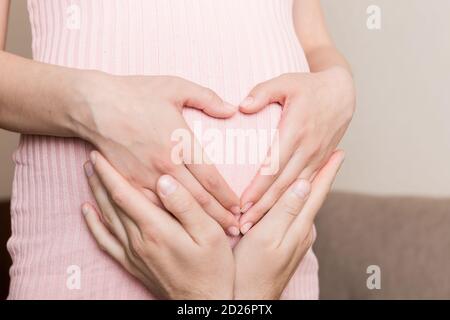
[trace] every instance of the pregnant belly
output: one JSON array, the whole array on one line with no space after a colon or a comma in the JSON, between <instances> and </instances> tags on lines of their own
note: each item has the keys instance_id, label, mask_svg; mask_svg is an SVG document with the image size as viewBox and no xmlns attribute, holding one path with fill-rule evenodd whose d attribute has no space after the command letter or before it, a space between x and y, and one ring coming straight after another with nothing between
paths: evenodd
<instances>
[{"instance_id":1,"label":"pregnant belly","mask_svg":"<svg viewBox=\"0 0 450 320\"><path fill-rule=\"evenodd\" d=\"M11 285L10 298L119 299L145 299L151 297L144 287L106 255L100 251L90 235L80 212L80 205L86 201L93 201L83 171L83 164L87 159L91 146L85 142L77 139L66 139L46 137L24 136L14 157L16 164L16 171L12 202L12 225L13 235L8 245L13 261L11 272ZM271 105L258 114L252 115L236 114L233 118L224 120L210 118L202 113L191 109L184 109L184 115L199 141L203 144L220 172L236 193L240 195L255 174L271 143L272 132L277 126L280 117L281 109L278 105ZM312 252L309 251L286 291L284 297L295 298L315 298L317 294L317 262ZM82 273L81 287L73 289L71 285L72 274L68 272L74 268Z\"/></svg>"},{"instance_id":2,"label":"pregnant belly","mask_svg":"<svg viewBox=\"0 0 450 320\"><path fill-rule=\"evenodd\" d=\"M269 106L257 114L249 115L238 113L229 119L214 119L196 110L190 109L185 109L183 114L194 134L197 139L201 144L210 161L215 164L220 173L238 196L240 196L252 179L261 165L273 140L277 138L277 128L281 113L281 106L274 104Z\"/></svg>"}]
</instances>

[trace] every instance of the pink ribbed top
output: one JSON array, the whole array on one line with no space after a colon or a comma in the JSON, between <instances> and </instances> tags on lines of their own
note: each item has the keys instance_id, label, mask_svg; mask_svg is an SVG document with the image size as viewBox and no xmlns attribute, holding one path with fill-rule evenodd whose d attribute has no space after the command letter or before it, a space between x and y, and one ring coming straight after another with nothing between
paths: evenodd
<instances>
[{"instance_id":1,"label":"pink ribbed top","mask_svg":"<svg viewBox=\"0 0 450 320\"><path fill-rule=\"evenodd\" d=\"M293 28L291 0L46 0L29 0L28 4L33 36L33 54L35 60L75 68L101 70L112 74L129 75L177 75L211 88L229 102L238 104L255 84L287 72L309 72L308 65ZM125 272L108 256L100 251L88 231L80 211L80 205L87 200L92 200L83 169L91 145L78 139L30 136L24 135L14 156L16 166L12 200L12 237L7 245L12 257L10 299L54 298L59 299L146 299L152 297L145 288ZM204 129L217 128L223 132L228 128L244 128L267 129L276 127L281 108L273 106L253 116L237 115L228 121L212 119L196 111L185 109L184 114L189 123L200 122ZM284 293L284 299L318 299L318 263L311 249L305 257ZM255 173L259 165L246 163L239 165L218 165L219 169L234 190L240 195ZM79 286L72 280L79 274Z\"/></svg>"}]
</instances>

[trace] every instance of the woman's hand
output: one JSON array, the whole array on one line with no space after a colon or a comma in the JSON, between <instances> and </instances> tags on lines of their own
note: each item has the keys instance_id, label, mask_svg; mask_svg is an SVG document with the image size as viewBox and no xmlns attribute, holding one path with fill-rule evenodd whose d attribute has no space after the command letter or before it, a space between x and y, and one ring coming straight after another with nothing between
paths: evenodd
<instances>
[{"instance_id":1,"label":"woman's hand","mask_svg":"<svg viewBox=\"0 0 450 320\"><path fill-rule=\"evenodd\" d=\"M83 137L94 144L98 149L123 176L136 187L145 188L155 192L158 178L166 173L172 176L191 192L197 201L229 234L235 236L239 234L239 225L236 218L230 212L239 213L239 199L213 165L208 161L182 115L182 108L187 106L199 109L211 116L224 118L232 116L238 109L222 101L213 91L178 77L164 76L128 76L122 77L96 73L82 84L80 90L87 106L85 114L81 120L75 120ZM191 154L176 155L173 148L180 141L173 141L172 135L180 130L189 136L192 145ZM194 158L195 151L201 158ZM151 198L157 202L157 196Z\"/></svg>"},{"instance_id":2,"label":"woman's hand","mask_svg":"<svg viewBox=\"0 0 450 320\"><path fill-rule=\"evenodd\" d=\"M271 147L270 158L266 161L278 161L279 169L275 174L267 175L261 169L250 185L244 192L241 198L241 205L245 212L240 221L241 232L245 234L274 204L297 177L310 180L314 174L328 159L335 150L346 130L352 117L355 106L355 92L352 78L348 71L342 67L335 67L325 71L314 73L298 73L286 74L258 85L252 90L249 96L240 106L240 110L245 113L253 113L257 112L271 103L280 103L283 107L283 111L279 126L279 143Z\"/></svg>"},{"instance_id":3,"label":"woman's hand","mask_svg":"<svg viewBox=\"0 0 450 320\"><path fill-rule=\"evenodd\" d=\"M235 286L234 295L236 299L278 299L304 256L313 243L313 222L316 215L327 195L334 179L344 158L343 152L339 151L332 155L328 162L318 173L311 186L307 180L299 179L286 191L261 221L244 236L234 249L236 267Z\"/></svg>"},{"instance_id":4,"label":"woman's hand","mask_svg":"<svg viewBox=\"0 0 450 320\"><path fill-rule=\"evenodd\" d=\"M227 237L218 224L204 212L187 190L169 175L162 176L157 183L157 193L163 204L173 215L155 205L139 191L132 187L122 176L117 173L100 154L94 152L92 159L93 167L89 161L85 166L89 183L102 213L103 224L93 206L88 204L83 204L83 211L88 225L99 246L114 258L129 272L138 278L156 297L164 299L231 299L233 294L234 272L234 259Z\"/></svg>"}]
</instances>

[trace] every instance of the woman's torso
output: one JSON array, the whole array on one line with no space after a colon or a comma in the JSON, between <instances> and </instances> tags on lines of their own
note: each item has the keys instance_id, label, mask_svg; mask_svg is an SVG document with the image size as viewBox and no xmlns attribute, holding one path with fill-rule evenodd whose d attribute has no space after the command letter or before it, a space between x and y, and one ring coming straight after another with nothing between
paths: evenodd
<instances>
[{"instance_id":1,"label":"woman's torso","mask_svg":"<svg viewBox=\"0 0 450 320\"><path fill-rule=\"evenodd\" d=\"M195 0L29 0L28 5L33 35L33 55L35 60L74 68L95 69L118 75L177 75L213 89L224 99L237 105L255 84L287 72L305 72L309 70L304 54L293 29L292 12L292 0L235 0L219 1ZM8 244L12 259L10 298L24 298L143 299L151 297L143 287L97 248L86 227L80 212L80 205L87 200L92 201L82 167L92 146L80 140L49 137L23 136L14 157L16 165L12 202L12 237ZM273 106L253 116L237 115L228 121L211 119L196 111L185 109L184 115L190 125L200 124L202 132L211 128L219 129L223 133L227 129L271 130L276 127L280 114L280 108ZM313 299L318 297L317 260L310 249L286 290L284 297L292 299ZM218 164L219 169L234 190L240 194L256 172L258 163L241 164Z\"/></svg>"}]
</instances>

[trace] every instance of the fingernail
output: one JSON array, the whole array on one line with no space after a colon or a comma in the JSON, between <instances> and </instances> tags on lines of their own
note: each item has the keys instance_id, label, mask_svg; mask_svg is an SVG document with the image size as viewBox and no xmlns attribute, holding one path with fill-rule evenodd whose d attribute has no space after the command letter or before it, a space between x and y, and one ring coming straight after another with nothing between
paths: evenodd
<instances>
[{"instance_id":1,"label":"fingernail","mask_svg":"<svg viewBox=\"0 0 450 320\"><path fill-rule=\"evenodd\" d=\"M232 208L230 209L233 214L236 215L240 215L241 211L240 207L238 206L232 206L234 207L230 207Z\"/></svg>"},{"instance_id":2,"label":"fingernail","mask_svg":"<svg viewBox=\"0 0 450 320\"><path fill-rule=\"evenodd\" d=\"M227 231L229 235L234 236L239 236L240 234L240 232L238 228L234 226L233 226L229 228L228 229Z\"/></svg>"},{"instance_id":3,"label":"fingernail","mask_svg":"<svg viewBox=\"0 0 450 320\"><path fill-rule=\"evenodd\" d=\"M87 177L91 177L94 173L93 167L91 161L87 161L84 166L85 173Z\"/></svg>"},{"instance_id":4,"label":"fingernail","mask_svg":"<svg viewBox=\"0 0 450 320\"><path fill-rule=\"evenodd\" d=\"M240 230L242 234L246 234L252 227L254 225L250 222L245 224L241 227L241 230Z\"/></svg>"},{"instance_id":5,"label":"fingernail","mask_svg":"<svg viewBox=\"0 0 450 320\"><path fill-rule=\"evenodd\" d=\"M90 211L89 205L87 204L83 204L82 208L82 212L85 217Z\"/></svg>"},{"instance_id":6,"label":"fingernail","mask_svg":"<svg viewBox=\"0 0 450 320\"><path fill-rule=\"evenodd\" d=\"M172 177L168 175L165 175L161 177L158 182L159 189L163 196L168 196L177 190L177 183Z\"/></svg>"},{"instance_id":7,"label":"fingernail","mask_svg":"<svg viewBox=\"0 0 450 320\"><path fill-rule=\"evenodd\" d=\"M302 180L297 181L292 188L292 192L300 198L302 199L306 198L309 194L311 189L310 184L308 181L302 179Z\"/></svg>"},{"instance_id":8,"label":"fingernail","mask_svg":"<svg viewBox=\"0 0 450 320\"><path fill-rule=\"evenodd\" d=\"M241 102L240 106L243 107L248 107L252 105L254 101L254 98L250 96L246 98Z\"/></svg>"},{"instance_id":9,"label":"fingernail","mask_svg":"<svg viewBox=\"0 0 450 320\"><path fill-rule=\"evenodd\" d=\"M253 202L249 202L247 203L242 207L241 212L241 213L245 213L253 206Z\"/></svg>"},{"instance_id":10,"label":"fingernail","mask_svg":"<svg viewBox=\"0 0 450 320\"><path fill-rule=\"evenodd\" d=\"M90 154L90 159L93 165L95 165L97 157L97 155L95 151L92 151Z\"/></svg>"}]
</instances>

